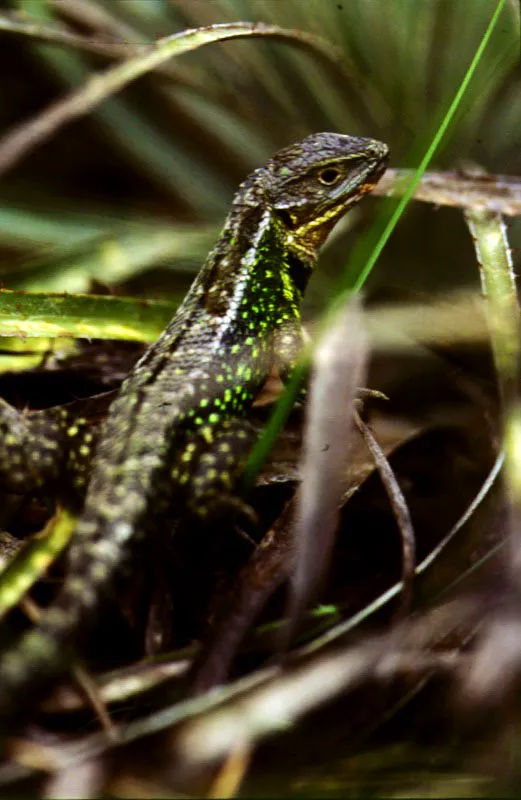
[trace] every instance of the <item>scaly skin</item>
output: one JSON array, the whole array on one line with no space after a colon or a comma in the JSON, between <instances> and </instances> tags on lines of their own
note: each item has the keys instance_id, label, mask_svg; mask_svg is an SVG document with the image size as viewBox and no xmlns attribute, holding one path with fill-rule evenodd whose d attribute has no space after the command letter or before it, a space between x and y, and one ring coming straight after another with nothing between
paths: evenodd
<instances>
[{"instance_id":1,"label":"scaly skin","mask_svg":"<svg viewBox=\"0 0 521 800\"><path fill-rule=\"evenodd\" d=\"M15 709L31 690L60 669L76 637L129 556L132 543L152 531L169 507L184 508L204 518L234 499L244 463L254 440L245 418L259 390L273 367L286 377L302 346L300 307L305 286L317 260L317 251L336 222L373 187L387 166L388 148L374 140L325 133L313 135L275 155L264 168L258 169L240 186L220 237L174 318L159 339L146 351L122 385L101 428L83 508L70 549L69 569L63 588L38 625L0 660L0 709ZM38 488L49 482L74 489L73 497L81 496L93 440L83 421L72 421L67 414L39 415L31 423L5 404L0 405L0 475L9 489Z\"/></svg>"}]
</instances>

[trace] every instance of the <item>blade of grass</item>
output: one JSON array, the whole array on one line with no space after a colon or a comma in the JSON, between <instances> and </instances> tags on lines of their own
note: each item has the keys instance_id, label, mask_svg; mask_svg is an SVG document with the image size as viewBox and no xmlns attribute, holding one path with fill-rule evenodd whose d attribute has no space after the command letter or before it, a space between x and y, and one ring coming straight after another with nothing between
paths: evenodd
<instances>
[{"instance_id":1,"label":"blade of grass","mask_svg":"<svg viewBox=\"0 0 521 800\"><path fill-rule=\"evenodd\" d=\"M342 498L346 490L349 460L354 438L353 409L359 386L363 385L368 356L367 337L359 304L353 296L335 320L335 324L322 337L316 349L306 411L306 420L303 434L302 481L298 491L293 536L295 555L290 597L286 609L288 622L281 644L282 649L287 649L300 622L307 604L314 599L328 567L337 528Z\"/></svg>"},{"instance_id":2,"label":"blade of grass","mask_svg":"<svg viewBox=\"0 0 521 800\"><path fill-rule=\"evenodd\" d=\"M114 297L79 295L74 296L16 292L8 290L0 290L0 336L62 337L112 339L150 342L155 340L173 314L175 306L167 301L149 301Z\"/></svg>"},{"instance_id":3,"label":"blade of grass","mask_svg":"<svg viewBox=\"0 0 521 800\"><path fill-rule=\"evenodd\" d=\"M511 586L521 587L519 572L521 565L521 403L519 399L519 379L521 372L521 311L519 307L515 275L504 222L500 215L484 210L467 210L465 217L475 246L486 303L485 307L492 349L499 385L504 423L505 469L507 491L509 499L509 527L511 535L510 556L508 561ZM486 643L487 636L493 640L495 633L491 629L485 638L484 650L491 645Z\"/></svg>"},{"instance_id":4,"label":"blade of grass","mask_svg":"<svg viewBox=\"0 0 521 800\"><path fill-rule=\"evenodd\" d=\"M320 328L323 332L331 326L333 317L343 306L350 292L359 292L371 272L383 249L414 193L425 171L457 111L494 30L506 0L499 0L487 28L455 95L413 177L362 268L352 282L350 278L350 270L346 269L339 283L339 291L322 318ZM310 360L311 348L307 347L259 440L251 453L246 470L247 485L252 483L268 453L273 442L286 420L306 371ZM354 250L350 263L360 263L360 253L367 248L367 243L361 242Z\"/></svg>"},{"instance_id":5,"label":"blade of grass","mask_svg":"<svg viewBox=\"0 0 521 800\"><path fill-rule=\"evenodd\" d=\"M64 549L68 543L75 527L76 517L61 508L39 534L10 562L2 573L0 579L0 617L4 616L10 609L17 605L23 596L45 572L50 565Z\"/></svg>"},{"instance_id":6,"label":"blade of grass","mask_svg":"<svg viewBox=\"0 0 521 800\"><path fill-rule=\"evenodd\" d=\"M147 45L138 43L105 42L94 38L75 34L60 26L47 24L22 12L13 12L0 15L0 32L29 37L41 42L63 45L75 49L100 54L112 58L120 58L138 54L146 49Z\"/></svg>"},{"instance_id":7,"label":"blade of grass","mask_svg":"<svg viewBox=\"0 0 521 800\"><path fill-rule=\"evenodd\" d=\"M370 257L354 282L352 289L357 292L362 288L387 242L415 191L422 177L447 131L460 105L492 34L506 0L499 0L481 41L453 99L413 177L390 218L379 240L373 250Z\"/></svg>"},{"instance_id":8,"label":"blade of grass","mask_svg":"<svg viewBox=\"0 0 521 800\"><path fill-rule=\"evenodd\" d=\"M236 23L227 25L215 25L205 29L192 29L163 38L151 45L147 54L126 61L94 75L79 88L72 91L31 119L15 127L0 140L0 175L3 175L38 145L70 121L86 114L134 80L151 71L169 59L197 49L203 45L235 38L270 37L309 47L341 69L341 57L332 45L319 37L296 30L288 30L261 24Z\"/></svg>"},{"instance_id":9,"label":"blade of grass","mask_svg":"<svg viewBox=\"0 0 521 800\"><path fill-rule=\"evenodd\" d=\"M506 235L505 224L500 215L486 210L468 209L464 214L475 246L485 301L485 308L494 359L498 376L505 412L508 412L516 400L518 388L517 384L521 354L520 350L521 316L517 297L516 280L514 272L511 253Z\"/></svg>"},{"instance_id":10,"label":"blade of grass","mask_svg":"<svg viewBox=\"0 0 521 800\"><path fill-rule=\"evenodd\" d=\"M18 207L2 203L0 207L0 237L3 247L28 249L29 248L60 244L74 245L97 236L110 229L114 230L120 221L115 219L77 212L50 213L34 206Z\"/></svg>"},{"instance_id":11,"label":"blade of grass","mask_svg":"<svg viewBox=\"0 0 521 800\"><path fill-rule=\"evenodd\" d=\"M9 284L9 288L34 292L53 292L84 293L89 291L93 279L105 285L117 285L156 265L174 265L177 274L186 273L193 275L203 260L215 236L215 228L211 226L183 226L137 225L115 233L106 233L76 247L55 249L50 255L25 261L21 268L16 262L11 269L2 269L2 275Z\"/></svg>"}]
</instances>

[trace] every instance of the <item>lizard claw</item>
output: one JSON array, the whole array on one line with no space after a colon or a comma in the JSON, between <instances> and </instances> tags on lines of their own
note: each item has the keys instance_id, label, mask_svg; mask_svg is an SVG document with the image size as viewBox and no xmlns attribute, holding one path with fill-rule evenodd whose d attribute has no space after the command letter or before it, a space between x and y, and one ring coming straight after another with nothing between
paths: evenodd
<instances>
[{"instance_id":1,"label":"lizard claw","mask_svg":"<svg viewBox=\"0 0 521 800\"><path fill-rule=\"evenodd\" d=\"M384 400L389 401L389 397L382 392L378 390L363 387L359 387L357 390L358 399L363 402L365 398L366 399L380 399Z\"/></svg>"},{"instance_id":2,"label":"lizard claw","mask_svg":"<svg viewBox=\"0 0 521 800\"><path fill-rule=\"evenodd\" d=\"M377 399L389 401L389 398L383 393L377 390L362 387L357 389L357 396L354 401L354 409L358 414L363 414L365 407L365 403L367 399Z\"/></svg>"}]
</instances>

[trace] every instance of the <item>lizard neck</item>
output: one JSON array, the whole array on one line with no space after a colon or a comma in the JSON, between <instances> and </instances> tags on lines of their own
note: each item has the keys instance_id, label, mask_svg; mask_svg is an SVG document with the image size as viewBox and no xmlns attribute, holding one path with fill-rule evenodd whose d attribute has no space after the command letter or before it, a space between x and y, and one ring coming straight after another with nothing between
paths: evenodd
<instances>
[{"instance_id":1,"label":"lizard neck","mask_svg":"<svg viewBox=\"0 0 521 800\"><path fill-rule=\"evenodd\" d=\"M316 262L316 252L293 247L291 234L280 217L265 200L264 185L266 176L263 170L257 170L239 189L216 246L212 250L194 286L200 302L211 315L227 314L239 295L249 295L253 307L257 298L264 307L264 319L269 325L269 300L293 307L296 316L299 312L301 300Z\"/></svg>"}]
</instances>

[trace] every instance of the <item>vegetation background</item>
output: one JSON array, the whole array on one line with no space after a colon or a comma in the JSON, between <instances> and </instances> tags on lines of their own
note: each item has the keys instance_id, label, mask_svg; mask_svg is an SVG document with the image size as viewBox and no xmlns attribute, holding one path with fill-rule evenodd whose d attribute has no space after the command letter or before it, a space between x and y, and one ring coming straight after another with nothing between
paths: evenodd
<instances>
[{"instance_id":1,"label":"vegetation background","mask_svg":"<svg viewBox=\"0 0 521 800\"><path fill-rule=\"evenodd\" d=\"M495 0L58 0L11 0L6 9L107 42L146 43L186 28L235 21L264 22L320 34L342 49L352 80L346 80L315 57L284 42L255 39L212 44L171 62L165 70L144 77L39 145L0 178L0 280L3 287L35 291L100 292L179 300L208 252L240 181L276 150L312 132L330 130L381 139L390 145L393 167L416 167L463 77L496 6ZM264 749L245 792L343 795L347 790L406 797L408 792L484 796L497 785L510 790L519 778L518 758L510 784L499 781L506 764L506 743L485 767L476 755L448 753L446 727L440 741L435 739L436 723L428 724L436 745L417 753L407 726L375 748L347 758L341 745L343 727L333 713L329 723L341 733L326 738L332 752L315 751L316 737L280 740ZM430 168L450 171L474 163L498 175L521 175L521 89L519 5L508 1L456 118ZM412 202L379 260L365 291L368 303L433 298L460 287L479 289L479 274L472 242L460 210ZM108 57L3 31L0 50L0 138L111 62ZM472 417L465 428L457 414L450 419L465 445L428 443L410 470L424 481L423 494L417 494L416 525L434 514L443 518L443 529L463 511L490 465L490 442L483 446L479 421ZM396 412L424 422L440 413L445 425L454 398L425 377L426 362L415 353L412 365L400 358L376 357L371 368L371 385L397 394ZM306 316L313 321L328 302L354 242L369 232L379 199L368 199L345 220L327 247L306 299ZM454 366L484 381L492 398L494 391L487 346L482 342L463 354L456 348L445 351L447 375ZM521 262L521 218L511 219L508 233L517 270ZM284 748L300 747L294 775ZM420 549L432 541L429 531ZM21 344L6 341L4 350Z\"/></svg>"},{"instance_id":2,"label":"vegetation background","mask_svg":"<svg viewBox=\"0 0 521 800\"><path fill-rule=\"evenodd\" d=\"M148 42L188 27L233 21L262 21L321 34L343 49L353 82L342 82L312 56L283 42L260 40L227 42L203 48L170 64L170 78L148 75L45 142L3 178L0 215L1 276L5 286L75 291L87 289L91 277L152 296L184 287L205 256L239 182L277 149L314 131L331 130L379 138L391 145L393 166L414 166L463 78L495 5L489 0L349 0L181 1L155 0L21 0L11 6L47 22L62 21L75 31L108 41ZM470 160L497 174L520 173L521 102L516 2L508 4L448 136L436 155L432 168L450 169ZM478 281L474 253L460 212L413 203L382 256L371 284L402 291L429 292ZM106 58L3 34L1 132L21 122L106 65ZM371 200L349 217L344 230L327 252L308 299L313 308L321 307L351 243L372 211ZM509 229L513 247L519 244L521 223L517 219ZM34 259L46 260L39 270Z\"/></svg>"}]
</instances>

